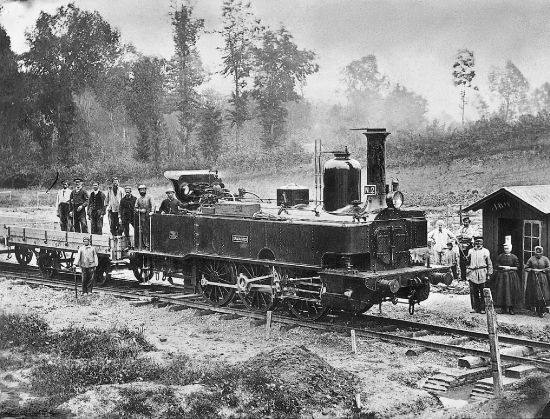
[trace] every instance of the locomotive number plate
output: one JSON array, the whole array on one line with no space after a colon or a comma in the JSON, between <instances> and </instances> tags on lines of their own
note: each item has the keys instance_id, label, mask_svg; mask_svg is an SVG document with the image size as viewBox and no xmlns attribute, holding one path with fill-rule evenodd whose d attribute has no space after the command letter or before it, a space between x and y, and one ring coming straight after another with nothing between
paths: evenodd
<instances>
[{"instance_id":1,"label":"locomotive number plate","mask_svg":"<svg viewBox=\"0 0 550 419\"><path fill-rule=\"evenodd\" d=\"M178 232L176 231L170 231L169 234L169 239L172 240L176 240L178 237Z\"/></svg>"},{"instance_id":2,"label":"locomotive number plate","mask_svg":"<svg viewBox=\"0 0 550 419\"><path fill-rule=\"evenodd\" d=\"M232 235L232 242L239 243L247 243L249 242L249 238L248 236L240 235Z\"/></svg>"},{"instance_id":3,"label":"locomotive number plate","mask_svg":"<svg viewBox=\"0 0 550 419\"><path fill-rule=\"evenodd\" d=\"M376 185L365 185L364 188L364 194L367 195L376 195L377 193L376 189Z\"/></svg>"}]
</instances>

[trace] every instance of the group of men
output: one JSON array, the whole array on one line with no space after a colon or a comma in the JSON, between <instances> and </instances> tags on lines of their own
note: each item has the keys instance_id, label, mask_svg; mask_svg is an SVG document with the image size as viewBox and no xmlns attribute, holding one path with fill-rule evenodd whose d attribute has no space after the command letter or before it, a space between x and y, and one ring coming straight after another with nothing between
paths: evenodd
<instances>
[{"instance_id":1,"label":"group of men","mask_svg":"<svg viewBox=\"0 0 550 419\"><path fill-rule=\"evenodd\" d=\"M57 215L60 221L61 230L95 234L103 234L103 225L104 217L107 213L110 228L110 232L113 236L124 235L130 248L132 246L130 239L130 225L135 230L139 226L138 233L134 233L136 246L149 247L149 216L156 210L152 199L147 193L147 187L143 184L138 186L139 197L132 195L132 188L128 185L123 188L119 187L119 178L113 177L111 185L105 193L100 190L98 182L92 182L92 190L89 194L83 187L83 181L79 178L74 178L75 188L71 190L68 181L64 181L61 188L57 194ZM170 189L166 191L167 197L160 205L159 212L165 214L177 214L182 208L182 204L175 196L174 191ZM88 228L88 219L90 223L90 232Z\"/></svg>"},{"instance_id":2,"label":"group of men","mask_svg":"<svg viewBox=\"0 0 550 419\"><path fill-rule=\"evenodd\" d=\"M489 250L483 247L483 239L472 225L469 216L463 216L461 227L454 233L445 227L442 220L436 221L436 228L428 234L428 245L431 249L431 256L434 264L451 266L454 278L458 279L459 275L462 281L469 280L471 304L473 311L479 313L485 313L485 307L483 291L487 280L493 272L493 267ZM457 250L454 249L457 244Z\"/></svg>"},{"instance_id":3,"label":"group of men","mask_svg":"<svg viewBox=\"0 0 550 419\"><path fill-rule=\"evenodd\" d=\"M483 246L483 239L472 225L469 217L465 216L459 229L454 233L444 227L443 221L437 221L436 228L428 234L428 244L431 250L430 255L433 260L434 264L451 266L455 280L460 276L461 280L469 282L471 304L473 312L485 314L485 304L483 289L487 287L491 288L495 306L501 308L501 313L514 315L516 309L523 306L534 309L537 315L542 317L550 300L550 261L542 254L543 250L542 246L537 246L533 255L526 263L524 269L528 274L523 301L521 283L518 273L520 268L518 259L512 252L511 236L507 236L503 245L504 252L498 255L494 267L489 250ZM458 252L455 250L456 243Z\"/></svg>"}]
</instances>

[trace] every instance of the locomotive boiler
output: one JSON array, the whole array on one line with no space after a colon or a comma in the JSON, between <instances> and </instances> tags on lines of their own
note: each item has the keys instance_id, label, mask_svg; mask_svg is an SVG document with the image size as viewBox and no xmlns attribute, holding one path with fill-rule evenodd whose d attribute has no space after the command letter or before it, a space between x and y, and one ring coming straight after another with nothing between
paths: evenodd
<instances>
[{"instance_id":1,"label":"locomotive boiler","mask_svg":"<svg viewBox=\"0 0 550 419\"><path fill-rule=\"evenodd\" d=\"M431 283L453 280L448 267L431 266L418 256L427 245L427 221L423 212L402 209L403 196L395 182L391 187L386 185L385 164L385 141L389 133L384 129L361 129L367 139L367 184L361 189L361 165L351 158L347 149L334 152L334 158L324 164L322 205L309 199L309 189L293 184L278 189L276 203L268 204L241 189L237 194L230 194L217 173L206 170L165 172L165 176L172 182L178 198L186 208L179 214L153 214L150 218L150 248L138 248L132 254L136 276L141 280L148 280L156 272L168 278L182 277L185 284L202 293L215 305L224 306L237 297L251 310L260 311L272 310L278 303L285 303L295 316L308 320L317 320L329 310L340 310L360 313L381 302L404 300L411 306L428 298Z\"/></svg>"}]
</instances>

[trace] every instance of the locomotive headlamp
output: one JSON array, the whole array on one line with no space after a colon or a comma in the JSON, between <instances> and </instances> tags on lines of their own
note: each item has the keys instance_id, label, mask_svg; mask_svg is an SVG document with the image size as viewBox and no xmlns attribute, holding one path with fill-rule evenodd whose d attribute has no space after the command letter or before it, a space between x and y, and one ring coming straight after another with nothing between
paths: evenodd
<instances>
[{"instance_id":1,"label":"locomotive headlamp","mask_svg":"<svg viewBox=\"0 0 550 419\"><path fill-rule=\"evenodd\" d=\"M402 193L399 191L391 191L393 192L389 192L386 196L386 203L389 208L392 208L399 209L402 205L404 201L404 197Z\"/></svg>"}]
</instances>

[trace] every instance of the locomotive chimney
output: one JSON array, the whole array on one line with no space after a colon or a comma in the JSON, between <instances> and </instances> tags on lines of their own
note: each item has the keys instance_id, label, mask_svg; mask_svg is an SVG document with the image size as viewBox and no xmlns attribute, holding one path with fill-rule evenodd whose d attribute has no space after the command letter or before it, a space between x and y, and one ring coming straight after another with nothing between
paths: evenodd
<instances>
[{"instance_id":1,"label":"locomotive chimney","mask_svg":"<svg viewBox=\"0 0 550 419\"><path fill-rule=\"evenodd\" d=\"M372 196L371 208L378 207L385 207L386 195L385 151L385 145L386 137L391 134L384 128L362 128L357 130L363 131L367 139L367 181L368 185L374 185L376 189L374 198ZM369 189L369 194L375 192L367 186L366 189Z\"/></svg>"}]
</instances>

